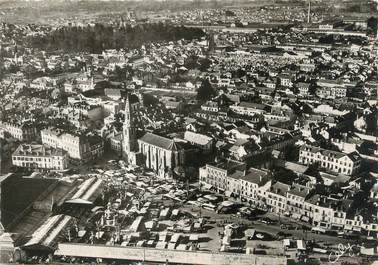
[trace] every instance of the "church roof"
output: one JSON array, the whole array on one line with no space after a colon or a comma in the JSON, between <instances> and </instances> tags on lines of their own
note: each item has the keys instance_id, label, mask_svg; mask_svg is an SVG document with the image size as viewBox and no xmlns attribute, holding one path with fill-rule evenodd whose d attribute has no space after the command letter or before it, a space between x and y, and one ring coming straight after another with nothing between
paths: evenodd
<instances>
[{"instance_id":1,"label":"church roof","mask_svg":"<svg viewBox=\"0 0 378 265\"><path fill-rule=\"evenodd\" d=\"M174 140L167 138L151 133L146 133L143 137L139 139L139 140L148 144L152 145L168 150L176 151L180 149L181 149L178 144Z\"/></svg>"},{"instance_id":2,"label":"church roof","mask_svg":"<svg viewBox=\"0 0 378 265\"><path fill-rule=\"evenodd\" d=\"M130 94L128 95L129 97L130 104L139 103L139 99L137 95L133 94Z\"/></svg>"}]
</instances>

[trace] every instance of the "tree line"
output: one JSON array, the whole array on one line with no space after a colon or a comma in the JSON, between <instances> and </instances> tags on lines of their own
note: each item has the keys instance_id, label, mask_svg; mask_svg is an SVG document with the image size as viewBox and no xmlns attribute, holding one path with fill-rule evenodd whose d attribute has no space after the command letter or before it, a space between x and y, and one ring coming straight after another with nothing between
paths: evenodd
<instances>
[{"instance_id":1,"label":"tree line","mask_svg":"<svg viewBox=\"0 0 378 265\"><path fill-rule=\"evenodd\" d=\"M28 36L27 43L32 47L42 49L47 51L60 50L68 50L74 52L81 52L100 53L105 49L137 48L144 44L148 43L166 41L173 41L182 39L189 40L200 38L206 34L200 29L194 28L189 28L182 26L177 26L161 23L153 24L141 24L134 26L127 25L126 27L115 27L110 25L96 24L93 26L88 25L84 27L76 26L64 26L52 31L45 35Z\"/></svg>"}]
</instances>

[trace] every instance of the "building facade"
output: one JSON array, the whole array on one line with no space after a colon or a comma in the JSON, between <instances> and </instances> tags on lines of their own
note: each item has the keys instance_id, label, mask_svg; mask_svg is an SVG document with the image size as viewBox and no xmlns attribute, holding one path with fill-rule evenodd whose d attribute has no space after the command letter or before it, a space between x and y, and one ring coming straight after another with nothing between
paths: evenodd
<instances>
[{"instance_id":1,"label":"building facade","mask_svg":"<svg viewBox=\"0 0 378 265\"><path fill-rule=\"evenodd\" d=\"M348 154L343 153L335 151L328 150L317 147L307 145L303 145L300 149L299 156L299 162L306 165L310 164L317 163L322 167L330 170L336 173L340 173L346 175L350 175L354 174L358 172L361 164L361 157L356 152Z\"/></svg>"},{"instance_id":2,"label":"building facade","mask_svg":"<svg viewBox=\"0 0 378 265\"><path fill-rule=\"evenodd\" d=\"M240 104L230 106L230 109L236 113L242 115L252 116L257 115L261 115L267 112L267 106L262 104L253 103L245 102L238 103Z\"/></svg>"},{"instance_id":3,"label":"building facade","mask_svg":"<svg viewBox=\"0 0 378 265\"><path fill-rule=\"evenodd\" d=\"M219 192L223 192L228 194L232 194L236 197L248 202L253 203L261 196L259 194L269 190L271 183L268 172L254 168L250 168L247 172L245 163L228 160L230 161L214 164L216 165L208 164L200 169L199 180L202 187L213 188Z\"/></svg>"},{"instance_id":4,"label":"building facade","mask_svg":"<svg viewBox=\"0 0 378 265\"><path fill-rule=\"evenodd\" d=\"M3 139L5 137L4 133L7 133L12 137L20 141L35 141L38 134L37 128L30 122L26 121L28 122L15 123L5 122L0 124L0 134Z\"/></svg>"},{"instance_id":5,"label":"building facade","mask_svg":"<svg viewBox=\"0 0 378 265\"><path fill-rule=\"evenodd\" d=\"M49 170L64 170L68 168L68 156L67 152L61 149L56 149L43 145L21 144L15 151L12 156L12 163L14 166L32 169Z\"/></svg>"},{"instance_id":6,"label":"building facade","mask_svg":"<svg viewBox=\"0 0 378 265\"><path fill-rule=\"evenodd\" d=\"M67 151L70 158L75 159L87 161L92 160L98 158L102 156L104 151L104 146L103 141L100 136L90 135L84 135L68 133L56 128L49 128L41 131L42 143L51 147L55 148L59 148Z\"/></svg>"},{"instance_id":7,"label":"building facade","mask_svg":"<svg viewBox=\"0 0 378 265\"><path fill-rule=\"evenodd\" d=\"M168 177L172 176L173 171L176 167L180 167L184 166L185 160L185 151L183 147L178 143L171 139L167 138L151 133L146 133L142 138L138 139L139 151L143 157L145 167L154 171L160 177L168 178Z\"/></svg>"}]
</instances>

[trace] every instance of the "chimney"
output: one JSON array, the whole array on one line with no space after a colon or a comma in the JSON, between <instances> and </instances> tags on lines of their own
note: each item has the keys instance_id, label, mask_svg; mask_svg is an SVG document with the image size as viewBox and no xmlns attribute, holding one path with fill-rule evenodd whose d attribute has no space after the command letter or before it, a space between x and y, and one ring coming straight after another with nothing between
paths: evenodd
<instances>
[{"instance_id":1,"label":"chimney","mask_svg":"<svg viewBox=\"0 0 378 265\"><path fill-rule=\"evenodd\" d=\"M307 23L310 23L311 9L311 0L309 0L308 10L307 19Z\"/></svg>"}]
</instances>

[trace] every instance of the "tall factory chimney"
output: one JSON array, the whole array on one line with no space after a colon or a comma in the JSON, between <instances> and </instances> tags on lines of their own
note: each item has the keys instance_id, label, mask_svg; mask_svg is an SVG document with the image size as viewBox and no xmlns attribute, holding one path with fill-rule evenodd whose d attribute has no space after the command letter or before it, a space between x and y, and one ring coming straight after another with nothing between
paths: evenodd
<instances>
[{"instance_id":1,"label":"tall factory chimney","mask_svg":"<svg viewBox=\"0 0 378 265\"><path fill-rule=\"evenodd\" d=\"M311 9L311 0L309 0L308 10L307 17L307 23L310 23Z\"/></svg>"}]
</instances>

